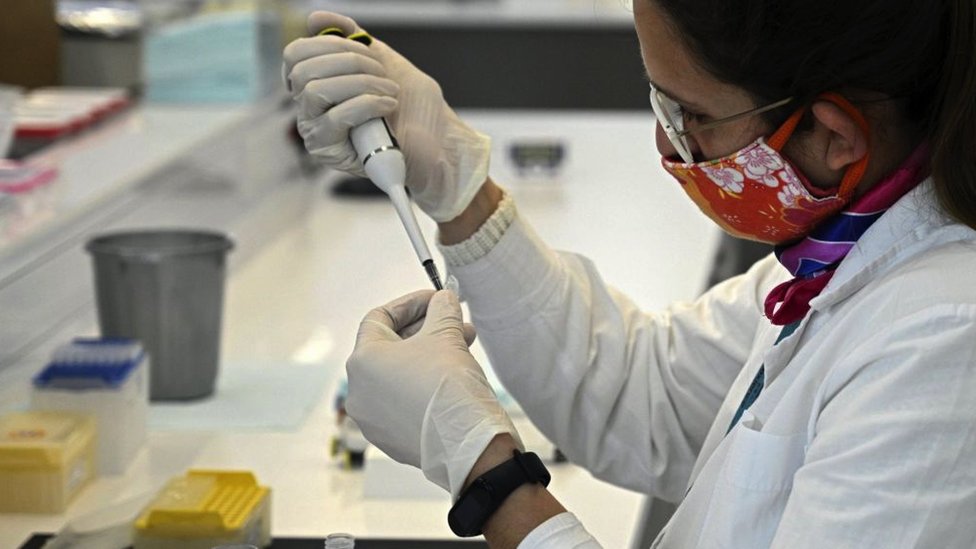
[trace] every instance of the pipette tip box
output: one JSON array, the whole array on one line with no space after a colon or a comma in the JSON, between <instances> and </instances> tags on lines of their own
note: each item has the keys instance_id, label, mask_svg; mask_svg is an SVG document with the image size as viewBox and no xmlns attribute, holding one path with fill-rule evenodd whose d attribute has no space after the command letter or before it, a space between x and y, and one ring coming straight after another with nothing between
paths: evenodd
<instances>
[{"instance_id":1,"label":"pipette tip box","mask_svg":"<svg viewBox=\"0 0 976 549\"><path fill-rule=\"evenodd\" d=\"M94 419L89 416L59 412L35 412L13 413L0 417L0 512L41 513L62 513L69 503L94 476L96 427Z\"/></svg>"},{"instance_id":2,"label":"pipette tip box","mask_svg":"<svg viewBox=\"0 0 976 549\"><path fill-rule=\"evenodd\" d=\"M250 544L265 548L271 543L270 506L270 488L258 485L255 475L247 471L191 470L184 476L172 479L136 519L133 549L206 549L225 544Z\"/></svg>"},{"instance_id":3,"label":"pipette tip box","mask_svg":"<svg viewBox=\"0 0 976 549\"><path fill-rule=\"evenodd\" d=\"M56 349L49 363L33 380L32 407L36 410L60 410L89 414L95 418L98 432L97 461L100 474L111 475L124 473L142 446L146 436L148 411L148 376L149 360L141 345L136 341L118 338L88 339L79 338Z\"/></svg>"}]
</instances>

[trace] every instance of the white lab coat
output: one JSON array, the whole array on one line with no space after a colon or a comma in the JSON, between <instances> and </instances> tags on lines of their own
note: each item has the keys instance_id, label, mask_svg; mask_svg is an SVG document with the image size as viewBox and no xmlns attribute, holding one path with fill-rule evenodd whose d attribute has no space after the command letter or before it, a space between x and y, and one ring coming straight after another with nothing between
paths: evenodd
<instances>
[{"instance_id":1,"label":"white lab coat","mask_svg":"<svg viewBox=\"0 0 976 549\"><path fill-rule=\"evenodd\" d=\"M718 285L692 304L676 304L665 312L645 313L603 282L591 262L579 256L553 252L518 217L486 256L466 266L453 267L481 338L499 378L539 428L573 460L606 481L681 504L653 547L706 548L976 547L976 291L976 231L946 219L936 208L929 181L899 201L857 243L795 333L774 347L779 330L764 318L761 307L769 289L789 276L771 255L747 273ZM521 543L524 548L597 546L572 515L563 514L538 527ZM764 362L767 385L756 402L727 437L725 432L747 388Z\"/></svg>"}]
</instances>

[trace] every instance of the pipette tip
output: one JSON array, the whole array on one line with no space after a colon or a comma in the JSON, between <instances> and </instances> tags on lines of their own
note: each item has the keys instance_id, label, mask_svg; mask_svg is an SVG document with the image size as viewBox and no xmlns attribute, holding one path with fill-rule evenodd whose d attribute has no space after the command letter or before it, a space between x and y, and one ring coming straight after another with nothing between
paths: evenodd
<instances>
[{"instance_id":1,"label":"pipette tip","mask_svg":"<svg viewBox=\"0 0 976 549\"><path fill-rule=\"evenodd\" d=\"M437 267L432 259L426 259L422 264L427 274L435 289L439 291L444 289Z\"/></svg>"}]
</instances>

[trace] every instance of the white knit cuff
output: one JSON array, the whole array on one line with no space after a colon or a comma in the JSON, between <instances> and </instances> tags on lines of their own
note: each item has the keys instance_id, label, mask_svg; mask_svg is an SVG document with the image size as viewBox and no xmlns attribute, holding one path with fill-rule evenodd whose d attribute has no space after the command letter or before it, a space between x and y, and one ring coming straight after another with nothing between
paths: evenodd
<instances>
[{"instance_id":1,"label":"white knit cuff","mask_svg":"<svg viewBox=\"0 0 976 549\"><path fill-rule=\"evenodd\" d=\"M501 239L516 217L517 212L514 201L506 191L503 196L496 210L482 225L476 232L462 242L451 245L438 245L448 267L457 267L472 264L487 255Z\"/></svg>"}]
</instances>

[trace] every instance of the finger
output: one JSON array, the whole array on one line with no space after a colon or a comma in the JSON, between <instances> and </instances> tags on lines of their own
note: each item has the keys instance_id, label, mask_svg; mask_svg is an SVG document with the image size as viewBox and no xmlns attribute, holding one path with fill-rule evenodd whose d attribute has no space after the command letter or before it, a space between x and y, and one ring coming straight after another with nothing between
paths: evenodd
<instances>
[{"instance_id":1,"label":"finger","mask_svg":"<svg viewBox=\"0 0 976 549\"><path fill-rule=\"evenodd\" d=\"M295 92L301 92L310 81L343 75L368 74L380 77L386 77L386 71L382 64L370 57L351 52L346 51L336 53L321 55L305 59L294 65L286 78Z\"/></svg>"},{"instance_id":2,"label":"finger","mask_svg":"<svg viewBox=\"0 0 976 549\"><path fill-rule=\"evenodd\" d=\"M331 167L338 171L356 175L364 178L363 163L358 160L358 155L348 139L343 142L330 141L328 137L324 137L313 130L309 130L301 120L297 126L302 135L306 150L312 155L323 159Z\"/></svg>"},{"instance_id":3,"label":"finger","mask_svg":"<svg viewBox=\"0 0 976 549\"><path fill-rule=\"evenodd\" d=\"M377 312L379 309L372 309L362 320L357 331L355 349L359 349L372 343L381 342L399 341L400 337L390 328L388 319L384 318L383 314Z\"/></svg>"},{"instance_id":4,"label":"finger","mask_svg":"<svg viewBox=\"0 0 976 549\"><path fill-rule=\"evenodd\" d=\"M422 328L424 319L422 319L398 331L398 334L401 338L406 339L418 333L421 328ZM470 347L474 342L477 336L475 327L469 323L463 323L462 327L465 343Z\"/></svg>"},{"instance_id":5,"label":"finger","mask_svg":"<svg viewBox=\"0 0 976 549\"><path fill-rule=\"evenodd\" d=\"M349 129L360 125L369 120L388 115L396 110L398 103L394 98L363 95L344 102L327 111L323 116L323 124L327 124L333 131L337 128Z\"/></svg>"},{"instance_id":6,"label":"finger","mask_svg":"<svg viewBox=\"0 0 976 549\"><path fill-rule=\"evenodd\" d=\"M428 301L433 291L429 290L420 290L400 297L382 306L373 309L366 314L360 325L357 335L357 348L364 344L375 341L397 341L401 339L397 333L400 329L414 323L423 318L426 311Z\"/></svg>"},{"instance_id":7,"label":"finger","mask_svg":"<svg viewBox=\"0 0 976 549\"><path fill-rule=\"evenodd\" d=\"M349 129L344 125L340 125L326 116L310 119L299 118L296 127L303 140L306 150L311 154L325 159L330 166L338 170L350 172L362 169L362 164L349 138Z\"/></svg>"},{"instance_id":8,"label":"finger","mask_svg":"<svg viewBox=\"0 0 976 549\"><path fill-rule=\"evenodd\" d=\"M360 96L339 105L316 118L298 117L297 128L309 153L326 159L330 166L342 171L362 175L362 166L349 138L350 129L372 119L388 115L397 109L397 100L388 97L368 96Z\"/></svg>"},{"instance_id":9,"label":"finger","mask_svg":"<svg viewBox=\"0 0 976 549\"><path fill-rule=\"evenodd\" d=\"M315 11L308 16L307 21L307 29L309 34L314 36L322 30L331 27L336 27L342 30L346 36L362 31L358 24L352 19L343 15L332 12L322 11Z\"/></svg>"},{"instance_id":10,"label":"finger","mask_svg":"<svg viewBox=\"0 0 976 549\"><path fill-rule=\"evenodd\" d=\"M455 293L448 290L443 290L435 293L430 299L426 312L426 317L421 333L434 333L445 330L451 330L456 331L459 337L463 337L463 329L462 314L459 301Z\"/></svg>"},{"instance_id":11,"label":"finger","mask_svg":"<svg viewBox=\"0 0 976 549\"><path fill-rule=\"evenodd\" d=\"M476 339L476 332L475 328L473 324L467 323L463 323L462 327L466 344L470 347Z\"/></svg>"},{"instance_id":12,"label":"finger","mask_svg":"<svg viewBox=\"0 0 976 549\"><path fill-rule=\"evenodd\" d=\"M413 336L419 332L423 325L423 318L417 321L398 331L401 338L406 339Z\"/></svg>"},{"instance_id":13,"label":"finger","mask_svg":"<svg viewBox=\"0 0 976 549\"><path fill-rule=\"evenodd\" d=\"M313 118L329 110L339 104L357 97L367 95L394 98L399 89L396 83L388 79L370 75L345 75L326 79L310 81L298 94L297 98L305 118Z\"/></svg>"},{"instance_id":14,"label":"finger","mask_svg":"<svg viewBox=\"0 0 976 549\"><path fill-rule=\"evenodd\" d=\"M389 320L391 329L398 333L402 330L417 322L422 321L427 311L429 301L435 291L424 289L407 294L391 301L378 309L382 310Z\"/></svg>"},{"instance_id":15,"label":"finger","mask_svg":"<svg viewBox=\"0 0 976 549\"><path fill-rule=\"evenodd\" d=\"M368 57L372 57L368 46L355 41L336 36L314 36L294 40L287 45L283 51L283 58L287 75L299 63L308 59L325 55L349 52Z\"/></svg>"}]
</instances>

